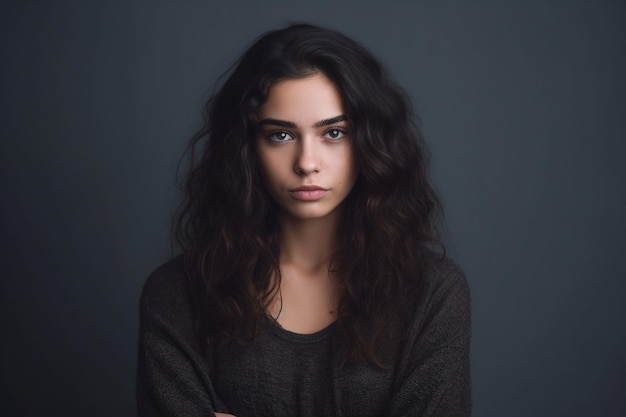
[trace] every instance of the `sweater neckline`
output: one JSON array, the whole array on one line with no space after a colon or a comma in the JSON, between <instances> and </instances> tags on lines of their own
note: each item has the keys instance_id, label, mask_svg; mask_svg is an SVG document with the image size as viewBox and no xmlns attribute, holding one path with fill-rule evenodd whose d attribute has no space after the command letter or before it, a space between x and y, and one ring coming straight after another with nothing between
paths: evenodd
<instances>
[{"instance_id":1,"label":"sweater neckline","mask_svg":"<svg viewBox=\"0 0 626 417\"><path fill-rule=\"evenodd\" d=\"M316 343L329 338L334 332L336 325L336 321L334 321L326 327L314 333L307 334L297 333L284 329L277 321L266 315L266 320L268 328L277 336L287 341L299 343Z\"/></svg>"}]
</instances>

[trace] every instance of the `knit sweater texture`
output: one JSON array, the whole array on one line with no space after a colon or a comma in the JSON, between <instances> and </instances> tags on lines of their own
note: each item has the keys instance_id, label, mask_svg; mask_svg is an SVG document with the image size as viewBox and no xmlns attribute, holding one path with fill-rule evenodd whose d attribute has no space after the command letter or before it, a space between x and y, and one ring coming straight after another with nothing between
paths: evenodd
<instances>
[{"instance_id":1,"label":"knit sweater texture","mask_svg":"<svg viewBox=\"0 0 626 417\"><path fill-rule=\"evenodd\" d=\"M196 333L190 295L181 257L177 257L162 266L149 277L144 286L140 303L139 351L137 377L137 403L139 417L154 416L189 417L212 416L214 412L227 412L239 417L326 416L407 416L440 417L469 416L471 412L471 398L469 356L470 330L470 301L468 284L461 269L451 260L432 261L428 279L432 280L433 288L424 313L413 323L408 340L401 345L385 346L388 351L394 352L391 366L380 368L369 363L348 364L343 360L342 349L334 343L335 323L314 334L299 334L287 331L269 318L263 323L260 335L253 343L245 345L233 344L217 348L208 346Z\"/></svg>"}]
</instances>

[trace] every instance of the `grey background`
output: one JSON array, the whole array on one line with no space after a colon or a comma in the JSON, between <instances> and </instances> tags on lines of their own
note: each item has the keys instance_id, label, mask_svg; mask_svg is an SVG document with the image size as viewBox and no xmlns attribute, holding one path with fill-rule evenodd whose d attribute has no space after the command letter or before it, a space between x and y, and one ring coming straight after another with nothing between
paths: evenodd
<instances>
[{"instance_id":1,"label":"grey background","mask_svg":"<svg viewBox=\"0 0 626 417\"><path fill-rule=\"evenodd\" d=\"M169 256L169 217L176 204L175 167L187 140L201 124L200 112L216 78L260 32L300 19L337 28L361 41L380 57L413 98L433 154L433 174L446 206L451 255L462 264L470 280L474 305L472 359L475 416L626 416L626 277L622 258L625 252L626 8L623 1L512 2L292 1L255 2L251 0L214 5L209 2L43 2L11 1L0 5L1 57L1 240L0 255L2 331L0 415L130 416L134 414L134 370L136 359L137 301L144 278Z\"/></svg>"}]
</instances>

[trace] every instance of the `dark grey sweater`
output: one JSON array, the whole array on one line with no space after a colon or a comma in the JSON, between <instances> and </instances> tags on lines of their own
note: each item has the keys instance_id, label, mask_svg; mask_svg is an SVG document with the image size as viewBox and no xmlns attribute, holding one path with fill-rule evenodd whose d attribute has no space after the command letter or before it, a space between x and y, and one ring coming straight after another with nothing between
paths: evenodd
<instances>
[{"instance_id":1,"label":"dark grey sweater","mask_svg":"<svg viewBox=\"0 0 626 417\"><path fill-rule=\"evenodd\" d=\"M265 321L260 338L250 345L230 345L219 349L209 348L200 341L194 330L192 313L181 258L176 258L157 269L145 283L140 304L140 322L137 394L139 416L212 416L213 411L233 413L238 417L331 416L469 416L471 412L469 357L470 327L470 302L468 285L462 271L450 260L433 263L430 277L436 285L423 318L414 324L408 342L402 346L388 346L396 354L392 367L381 369L369 364L345 365L341 359L341 350L333 344L334 324L314 334L304 335L286 331L269 319Z\"/></svg>"}]
</instances>

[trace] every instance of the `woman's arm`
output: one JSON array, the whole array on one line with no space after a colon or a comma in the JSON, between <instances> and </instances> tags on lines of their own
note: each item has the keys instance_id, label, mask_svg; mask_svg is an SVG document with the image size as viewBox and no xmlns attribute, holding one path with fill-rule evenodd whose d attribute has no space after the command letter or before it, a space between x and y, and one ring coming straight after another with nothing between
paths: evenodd
<instances>
[{"instance_id":1,"label":"woman's arm","mask_svg":"<svg viewBox=\"0 0 626 417\"><path fill-rule=\"evenodd\" d=\"M396 381L395 390L389 409L389 416L451 417L456 416L471 416L471 383L469 361L471 314L469 288L463 272L454 265L440 281L434 292L421 325L415 327L403 356L399 376Z\"/></svg>"},{"instance_id":2,"label":"woman's arm","mask_svg":"<svg viewBox=\"0 0 626 417\"><path fill-rule=\"evenodd\" d=\"M204 417L212 415L215 409L225 410L214 390L210 379L209 365L205 356L206 352L195 333L188 294L185 288L184 274L179 259L169 262L153 273L144 286L140 303L140 319L137 382L137 404L139 416Z\"/></svg>"}]
</instances>

